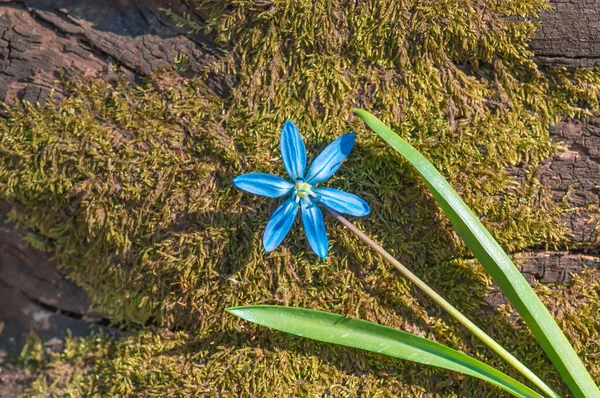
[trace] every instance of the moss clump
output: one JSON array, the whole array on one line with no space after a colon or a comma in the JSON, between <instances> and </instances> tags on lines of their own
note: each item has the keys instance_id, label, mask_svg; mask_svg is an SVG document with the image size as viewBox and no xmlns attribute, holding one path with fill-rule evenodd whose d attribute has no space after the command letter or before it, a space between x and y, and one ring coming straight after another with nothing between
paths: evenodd
<instances>
[{"instance_id":1,"label":"moss clump","mask_svg":"<svg viewBox=\"0 0 600 398\"><path fill-rule=\"evenodd\" d=\"M495 396L500 394L484 384L469 378L369 353L359 352L303 339L295 339L283 334L236 322L218 333L196 335L181 331L177 332L161 329L144 330L118 341L99 335L77 340L69 339L63 352L51 355L44 365L45 370L27 392L27 397L90 396L127 396L154 397L177 396L218 397L257 396L393 396L407 397L422 396ZM560 309L555 307L555 315L583 356L590 358L598 355L598 346L590 342L600 339L600 328L581 320L592 321L600 308L600 280L598 273L587 271L576 276L569 288L545 286L539 289L549 306L560 302ZM514 346L535 367L541 359L535 342L523 335L521 328L504 325L500 330L507 345ZM600 362L591 360L588 367L595 378L600 377ZM433 321L430 325L441 331L454 332L440 321ZM552 375L541 372L547 379L552 380Z\"/></svg>"},{"instance_id":2,"label":"moss clump","mask_svg":"<svg viewBox=\"0 0 600 398\"><path fill-rule=\"evenodd\" d=\"M52 357L32 391L50 395L78 394L160 396L171 394L228 396L315 395L416 396L495 395L499 392L479 381L402 362L296 339L251 326L223 314L227 306L257 303L281 304L317 308L374 321L427 336L511 372L493 356L365 249L330 218L327 222L332 248L327 261L318 261L297 227L276 252L266 255L259 244L263 227L276 202L236 192L230 179L248 170L281 174L277 136L286 117L296 121L313 156L331 140L351 129L358 132L357 147L330 185L359 194L371 204L372 214L359 225L472 317L542 376L560 389L556 374L522 325L508 317L509 309L493 315L480 305L492 283L461 244L411 169L350 115L356 105L375 112L431 159L508 250L517 251L535 246L567 244L567 233L557 220L563 210L532 177L537 163L555 150L548 137L548 125L563 116L583 114L597 108L599 76L594 72L539 71L525 45L535 26L522 17L534 17L546 2L445 1L429 3L385 0L335 3L279 0L272 2L197 2L216 41L231 51L209 71L235 71L240 83L228 99L212 97L201 79L181 80L169 73L156 74L143 86L86 81L69 82L70 95L62 102L41 108L27 104L11 107L8 121L0 125L0 196L15 204L11 215L43 236L71 277L90 292L95 308L125 326L154 325L118 343L99 337L69 344L65 352ZM559 318L597 377L597 353L584 342L599 331L594 315L593 272L584 275L592 290L561 298ZM504 171L510 165L524 166L529 177L518 182ZM540 288L546 300L562 294L562 289ZM579 313L581 327L566 322Z\"/></svg>"}]
</instances>

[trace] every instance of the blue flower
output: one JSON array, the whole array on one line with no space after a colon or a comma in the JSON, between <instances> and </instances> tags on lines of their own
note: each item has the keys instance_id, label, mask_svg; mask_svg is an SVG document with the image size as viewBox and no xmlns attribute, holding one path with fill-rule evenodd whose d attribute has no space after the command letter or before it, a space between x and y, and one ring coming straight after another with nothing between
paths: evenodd
<instances>
[{"instance_id":1,"label":"blue flower","mask_svg":"<svg viewBox=\"0 0 600 398\"><path fill-rule=\"evenodd\" d=\"M291 195L274 212L268 221L263 238L264 251L269 252L277 248L291 228L296 218L299 208L301 208L302 220L307 238L311 248L321 259L325 259L328 252L328 240L321 211L315 203L319 203L340 213L356 216L366 216L370 211L368 204L356 195L331 188L315 188L315 186L332 176L339 168L353 147L355 135L351 133L341 136L327 146L315 159L306 172L307 159L305 145L295 124L288 120L283 127L280 140L280 150L284 166L292 182L271 174L259 173L250 173L238 176L232 180L236 187L250 193L275 198Z\"/></svg>"}]
</instances>

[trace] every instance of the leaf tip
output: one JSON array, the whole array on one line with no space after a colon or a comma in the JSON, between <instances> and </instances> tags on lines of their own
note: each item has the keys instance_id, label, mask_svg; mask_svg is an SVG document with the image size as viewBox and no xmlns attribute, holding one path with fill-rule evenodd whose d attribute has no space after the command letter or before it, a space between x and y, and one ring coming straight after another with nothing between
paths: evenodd
<instances>
[{"instance_id":1,"label":"leaf tip","mask_svg":"<svg viewBox=\"0 0 600 398\"><path fill-rule=\"evenodd\" d=\"M360 116L366 112L366 111L362 109L358 108L354 108L353 111L353 113L357 116L362 117Z\"/></svg>"},{"instance_id":2,"label":"leaf tip","mask_svg":"<svg viewBox=\"0 0 600 398\"><path fill-rule=\"evenodd\" d=\"M229 307L224 310L230 314L235 315L239 317L242 317L241 313L242 314L244 308L246 308L242 306L239 306L235 307Z\"/></svg>"}]
</instances>

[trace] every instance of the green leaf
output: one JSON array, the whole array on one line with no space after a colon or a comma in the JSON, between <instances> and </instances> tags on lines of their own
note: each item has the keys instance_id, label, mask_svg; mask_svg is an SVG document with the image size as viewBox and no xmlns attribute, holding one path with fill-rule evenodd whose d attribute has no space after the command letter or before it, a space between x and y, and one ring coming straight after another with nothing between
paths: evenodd
<instances>
[{"instance_id":1,"label":"green leaf","mask_svg":"<svg viewBox=\"0 0 600 398\"><path fill-rule=\"evenodd\" d=\"M440 206L465 242L467 246L495 281L522 317L561 375L575 397L600 397L600 391L567 339L549 312L505 252L434 166L413 147L378 119L367 111L355 109L355 113L361 119L393 148L408 160L416 169Z\"/></svg>"},{"instance_id":2,"label":"green leaf","mask_svg":"<svg viewBox=\"0 0 600 398\"><path fill-rule=\"evenodd\" d=\"M488 365L451 348L411 334L388 327L361 320L347 318L342 315L309 309L290 307L262 305L228 308L228 312L255 323L288 333L316 340L365 350L415 362L447 369L479 378L503 389L518 397L542 397L541 395L505 374Z\"/></svg>"}]
</instances>

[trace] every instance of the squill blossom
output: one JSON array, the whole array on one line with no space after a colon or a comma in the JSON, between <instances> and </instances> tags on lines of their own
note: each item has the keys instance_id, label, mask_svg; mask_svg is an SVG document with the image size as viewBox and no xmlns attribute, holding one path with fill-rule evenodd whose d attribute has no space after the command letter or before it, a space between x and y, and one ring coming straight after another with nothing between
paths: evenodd
<instances>
[{"instance_id":1,"label":"squill blossom","mask_svg":"<svg viewBox=\"0 0 600 398\"><path fill-rule=\"evenodd\" d=\"M331 188L316 188L315 186L329 178L337 171L353 147L355 135L351 133L341 136L328 145L313 161L310 167L306 172L307 157L304 143L296 126L289 119L283 126L280 141L280 150L284 166L292 182L286 180L278 176L264 173L250 173L238 176L233 181L236 187L250 193L275 198L290 195L274 212L268 221L263 238L264 251L269 252L277 248L291 228L300 207L302 215L302 220L307 238L311 248L321 259L325 259L328 252L328 239L321 210L316 204L319 203L340 213L356 216L366 216L370 210L368 204L356 195Z\"/></svg>"}]
</instances>

